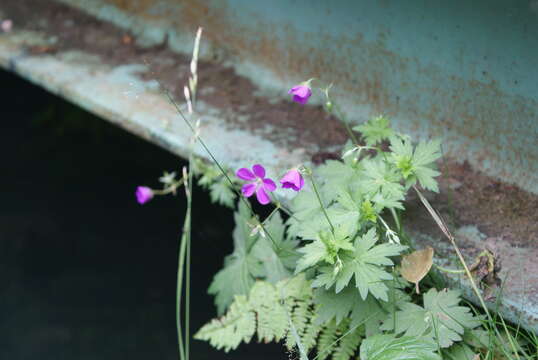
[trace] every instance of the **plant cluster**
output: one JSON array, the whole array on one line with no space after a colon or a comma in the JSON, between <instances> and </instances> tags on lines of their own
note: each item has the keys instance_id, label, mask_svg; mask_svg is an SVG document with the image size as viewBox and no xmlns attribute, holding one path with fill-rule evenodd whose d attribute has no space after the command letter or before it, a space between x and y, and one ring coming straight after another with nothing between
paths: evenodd
<instances>
[{"instance_id":1,"label":"plant cluster","mask_svg":"<svg viewBox=\"0 0 538 360\"><path fill-rule=\"evenodd\" d=\"M403 229L402 218L405 208L404 201L409 191L415 191L433 218L451 242L479 298L480 294L450 232L422 194L423 190L438 192L436 161L441 157L440 142L435 140L413 143L409 137L392 129L386 116L378 116L352 129L345 123L350 139L342 151L341 160L329 160L315 169L303 163L291 169L282 169L281 187L298 193L286 207L276 197L277 184L260 164L238 169L235 174L218 163L190 119L193 114L193 99L196 92L196 66L191 64L192 76L185 91L189 116L185 115L168 93L169 98L194 134L193 142L199 142L214 162L208 163L189 156L189 170L185 169L181 178L166 173L160 180L164 184L162 191L139 186L136 195L140 204L146 203L156 195L173 193L184 185L188 200L188 211L179 253L177 317L179 349L182 360L189 357L188 311L189 307L190 214L193 175L198 176L198 184L209 190L214 202L235 209L234 251L225 258L223 268L215 275L208 292L214 296L218 315L193 336L208 343L227 352L253 340L282 342L291 351L297 352L301 358L345 360L358 357L363 360L408 359L444 359L459 360L531 358L512 336L501 317L506 334L501 334L489 311L484 307L485 317L464 304L459 291L447 289L430 280L425 291L420 292L421 280L428 279L434 256L432 248L416 250ZM293 101L305 105L312 95L311 79L290 89ZM276 206L264 220L254 213L249 198L254 196L260 204ZM321 89L327 111L343 114L329 96L331 86ZM181 329L181 297L184 275L186 280L185 335ZM197 58L200 31L195 46L193 61Z\"/></svg>"},{"instance_id":2,"label":"plant cluster","mask_svg":"<svg viewBox=\"0 0 538 360\"><path fill-rule=\"evenodd\" d=\"M236 227L233 234L235 250L225 261L225 266L215 277L209 291L214 294L218 311L223 317L212 321L199 330L195 338L209 341L214 347L232 350L242 342L249 342L257 332L259 341L284 341L290 350L296 347L304 358L314 347L318 358L348 359L360 352L363 359L379 359L387 357L397 358L397 349L402 349L400 342L409 342L409 348L403 352L408 359L413 348L417 359L439 359L441 354L453 359L474 359L476 346L483 337L480 318L474 315L469 308L460 305L461 299L458 291L432 288L421 296L412 295L413 287L401 274L401 257L412 252L401 227L401 214L406 193L418 183L423 188L437 191L435 162L441 155L438 141L421 142L414 147L409 138L392 131L386 117L379 116L356 128L363 134L363 145L349 143L343 151L344 161L330 160L314 170L303 168L303 175L309 179L310 188L303 188L292 201L285 223L276 211L265 222L266 236L252 233L251 225L253 221L247 207L240 203L235 217ZM412 263L413 270L423 265ZM267 313L272 321L264 321Z\"/></svg>"}]
</instances>

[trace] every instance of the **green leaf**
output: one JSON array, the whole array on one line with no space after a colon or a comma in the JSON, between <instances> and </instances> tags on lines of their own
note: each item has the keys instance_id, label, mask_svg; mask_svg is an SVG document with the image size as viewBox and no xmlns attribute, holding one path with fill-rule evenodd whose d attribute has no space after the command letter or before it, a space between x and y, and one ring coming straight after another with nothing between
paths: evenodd
<instances>
[{"instance_id":1,"label":"green leaf","mask_svg":"<svg viewBox=\"0 0 538 360\"><path fill-rule=\"evenodd\" d=\"M217 203L225 206L232 209L234 205L234 201L236 197L235 193L234 193L227 183L220 181L210 185L210 195L212 203Z\"/></svg>"},{"instance_id":2,"label":"green leaf","mask_svg":"<svg viewBox=\"0 0 538 360\"><path fill-rule=\"evenodd\" d=\"M364 326L366 332L366 336L370 336L379 333L381 324L388 316L388 311L382 307L380 302L369 295L366 300L361 299L357 294L356 290L353 286L349 286L337 293L323 289L316 289L314 292L314 302L318 304L316 321L321 324L334 320L338 324L345 319L351 319L350 328Z\"/></svg>"},{"instance_id":3,"label":"green leaf","mask_svg":"<svg viewBox=\"0 0 538 360\"><path fill-rule=\"evenodd\" d=\"M234 214L236 226L233 232L234 246L234 252L225 258L225 267L216 274L208 290L209 293L215 295L215 302L219 314L223 313L233 300L235 295L241 294L246 295L254 283L256 277L264 275L262 264L253 254L247 252L253 242L257 241L259 235L251 236L251 228L249 227L250 213L246 206L241 201L238 207L239 211Z\"/></svg>"},{"instance_id":4,"label":"green leaf","mask_svg":"<svg viewBox=\"0 0 538 360\"><path fill-rule=\"evenodd\" d=\"M350 183L357 174L355 170L351 165L335 160L329 160L316 169L316 175L322 180L321 185L321 194L325 201L330 202L336 199L340 191L347 189Z\"/></svg>"},{"instance_id":5,"label":"green leaf","mask_svg":"<svg viewBox=\"0 0 538 360\"><path fill-rule=\"evenodd\" d=\"M359 221L361 217L360 210L360 199L359 200L354 199L348 191L342 190L338 192L337 199L337 204L331 207L327 211L329 216L334 226L340 228L339 230L349 238L354 238L357 232L360 228L360 224Z\"/></svg>"},{"instance_id":6,"label":"green leaf","mask_svg":"<svg viewBox=\"0 0 538 360\"><path fill-rule=\"evenodd\" d=\"M318 263L327 258L328 254L325 244L321 240L316 240L306 245L298 250L300 253L305 254L298 260L295 272L296 274Z\"/></svg>"},{"instance_id":7,"label":"green leaf","mask_svg":"<svg viewBox=\"0 0 538 360\"><path fill-rule=\"evenodd\" d=\"M319 232L314 241L297 250L299 252L304 254L297 263L295 273L298 273L321 262L325 262L330 264L334 264L338 257L339 251L353 250L353 246L344 232L340 229L336 229L334 234L330 232Z\"/></svg>"},{"instance_id":8,"label":"green leaf","mask_svg":"<svg viewBox=\"0 0 538 360\"><path fill-rule=\"evenodd\" d=\"M432 342L422 338L404 336L397 339L394 335L375 335L364 340L360 348L360 360L440 360L439 355L435 353L436 347Z\"/></svg>"},{"instance_id":9,"label":"green leaf","mask_svg":"<svg viewBox=\"0 0 538 360\"><path fill-rule=\"evenodd\" d=\"M318 232L328 227L318 200L316 196L313 192L302 190L292 201L291 209L293 212L293 216L288 219L288 237L301 237L307 239L314 239ZM327 207L326 201L323 206Z\"/></svg>"},{"instance_id":10,"label":"green leaf","mask_svg":"<svg viewBox=\"0 0 538 360\"><path fill-rule=\"evenodd\" d=\"M264 276L267 281L274 283L291 276L299 255L296 249L299 241L285 238L285 227L279 213L277 211L264 226L268 234L260 238L252 249L252 254L263 264L264 272ZM278 248L277 250L269 237L269 234L272 239Z\"/></svg>"},{"instance_id":11,"label":"green leaf","mask_svg":"<svg viewBox=\"0 0 538 360\"><path fill-rule=\"evenodd\" d=\"M438 292L436 289L430 289L424 296L424 306L433 316L433 323L437 329L442 347L446 347L451 345L451 341L460 341L465 329L472 329L480 325L480 321L471 311L469 307L458 306L461 299L459 290L446 290Z\"/></svg>"},{"instance_id":12,"label":"green leaf","mask_svg":"<svg viewBox=\"0 0 538 360\"><path fill-rule=\"evenodd\" d=\"M383 330L392 331L393 329L397 335L403 333L407 336L422 336L431 338L443 348L450 347L455 341L461 341L465 330L474 328L480 325L480 320L471 314L470 308L459 306L460 298L459 292L455 290L446 290L438 292L437 290L432 288L423 296L424 302L424 307L409 303L399 304L400 310L395 313L396 319L391 316L385 322L382 327Z\"/></svg>"},{"instance_id":13,"label":"green leaf","mask_svg":"<svg viewBox=\"0 0 538 360\"><path fill-rule=\"evenodd\" d=\"M415 167L424 166L428 166L434 162L441 157L440 146L440 140L432 140L434 141L423 142L425 141L420 142L416 147L413 156L413 163Z\"/></svg>"},{"instance_id":14,"label":"green leaf","mask_svg":"<svg viewBox=\"0 0 538 360\"><path fill-rule=\"evenodd\" d=\"M314 292L314 301L318 306L317 316L316 321L320 324L328 323L330 321L335 320L338 325L343 319L347 318L354 306L357 298L357 291L352 287L348 287L338 294L333 291L329 291L324 289L316 289Z\"/></svg>"},{"instance_id":15,"label":"green leaf","mask_svg":"<svg viewBox=\"0 0 538 360\"><path fill-rule=\"evenodd\" d=\"M380 333L380 327L383 321L386 320L388 315L386 310L382 307L382 303L370 295L364 300L357 298L351 313L351 326L354 327L360 325L364 325L365 333L367 337Z\"/></svg>"},{"instance_id":16,"label":"green leaf","mask_svg":"<svg viewBox=\"0 0 538 360\"><path fill-rule=\"evenodd\" d=\"M361 125L354 127L353 130L360 132L364 138L368 146L372 146L381 141L385 139L388 139L394 135L394 131L390 127L389 119L386 117L381 115L373 118Z\"/></svg>"},{"instance_id":17,"label":"green leaf","mask_svg":"<svg viewBox=\"0 0 538 360\"><path fill-rule=\"evenodd\" d=\"M385 243L380 245L374 246L378 240L375 228L371 228L366 234L356 239L354 245L355 249L350 258L343 260L343 267L336 277L337 288L344 288L354 274L356 285L363 300L365 300L369 292L376 298L386 301L388 300L387 287L382 280L392 280L392 275L386 272L382 266L389 266L394 264L389 257L398 255L407 247L396 244Z\"/></svg>"},{"instance_id":18,"label":"green leaf","mask_svg":"<svg viewBox=\"0 0 538 360\"><path fill-rule=\"evenodd\" d=\"M377 212L375 208L373 206L370 200L367 199L362 202L361 206L362 220L365 221L369 221L375 223L377 220Z\"/></svg>"},{"instance_id":19,"label":"green leaf","mask_svg":"<svg viewBox=\"0 0 538 360\"><path fill-rule=\"evenodd\" d=\"M391 149L393 153L391 160L401 172L406 182L407 186L411 186L418 180L421 186L432 191L438 192L438 185L434 178L441 174L435 168L435 161L441 157L440 146L440 142L436 140L425 142L420 142L417 146L414 151L410 140L400 138L395 136L391 138Z\"/></svg>"},{"instance_id":20,"label":"green leaf","mask_svg":"<svg viewBox=\"0 0 538 360\"><path fill-rule=\"evenodd\" d=\"M465 344L455 344L447 349L443 350L443 358L447 360L476 360L477 358L475 353L470 347Z\"/></svg>"},{"instance_id":21,"label":"green leaf","mask_svg":"<svg viewBox=\"0 0 538 360\"><path fill-rule=\"evenodd\" d=\"M404 197L404 189L400 182L402 177L393 166L385 161L381 156L374 159L365 159L361 161L364 167L364 179L360 183L364 191L374 196L375 194L380 193L385 196L400 197Z\"/></svg>"}]
</instances>

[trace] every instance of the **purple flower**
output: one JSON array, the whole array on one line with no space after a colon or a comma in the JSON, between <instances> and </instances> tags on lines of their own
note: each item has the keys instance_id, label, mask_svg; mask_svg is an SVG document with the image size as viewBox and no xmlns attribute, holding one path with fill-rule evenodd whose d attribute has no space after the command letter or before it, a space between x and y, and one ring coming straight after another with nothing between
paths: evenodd
<instances>
[{"instance_id":1,"label":"purple flower","mask_svg":"<svg viewBox=\"0 0 538 360\"><path fill-rule=\"evenodd\" d=\"M153 198L153 193L152 189L149 188L144 186L138 186L136 190L136 195L137 201L139 204L143 204L149 201Z\"/></svg>"},{"instance_id":2,"label":"purple flower","mask_svg":"<svg viewBox=\"0 0 538 360\"><path fill-rule=\"evenodd\" d=\"M248 183L242 186L242 192L245 197L249 197L256 193L257 200L263 205L270 203L270 199L266 192L267 191L272 192L276 189L276 185L272 179L268 178L264 178L266 173L264 168L261 164L256 164L252 166L252 171L246 168L241 168L235 173L239 178L248 182Z\"/></svg>"},{"instance_id":3,"label":"purple flower","mask_svg":"<svg viewBox=\"0 0 538 360\"><path fill-rule=\"evenodd\" d=\"M294 101L303 105L307 103L309 98L312 94L312 92L308 82L293 86L288 92L288 94L292 94L293 96L293 101Z\"/></svg>"},{"instance_id":4,"label":"purple flower","mask_svg":"<svg viewBox=\"0 0 538 360\"><path fill-rule=\"evenodd\" d=\"M304 180L300 172L296 169L291 169L280 179L280 183L281 183L283 188L290 188L294 190L295 191L299 191L303 188L304 184Z\"/></svg>"}]
</instances>

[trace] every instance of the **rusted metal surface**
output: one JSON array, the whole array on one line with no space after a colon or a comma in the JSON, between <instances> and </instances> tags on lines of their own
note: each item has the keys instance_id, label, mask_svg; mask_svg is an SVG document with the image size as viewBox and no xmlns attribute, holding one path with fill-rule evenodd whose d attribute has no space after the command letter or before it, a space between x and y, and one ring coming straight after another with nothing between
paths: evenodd
<instances>
[{"instance_id":1,"label":"rusted metal surface","mask_svg":"<svg viewBox=\"0 0 538 360\"><path fill-rule=\"evenodd\" d=\"M205 27L204 38L212 44L203 48L205 58L218 58L261 86L256 95L274 97L273 88L284 89L295 82L312 76L335 83L350 118L359 121L374 113L383 112L392 116L398 127L415 135L444 137L445 150L461 160L467 159L478 168L536 192L538 185L538 122L536 118L538 86L532 67L532 59L538 59L537 40L524 34L538 30L532 19L534 8L489 2L491 9L484 13L479 7L471 9L459 2L441 5L421 4L421 8L409 8L394 1L349 3L339 8L324 2L273 1L270 8L251 1L101 0L61 0L130 30L140 45L166 44L179 51L190 52L192 44L192 33L199 24ZM189 152L191 133L152 81L143 81L137 74L147 70L142 63L115 64L107 62L106 55L82 50L56 51L50 35L17 28L14 32L0 36L0 65L138 135L182 156ZM241 130L226 123L225 118L239 118L245 115L233 113L229 109L199 102L203 136L218 159L228 166L237 167L261 161L275 174L306 160L304 151L295 152L271 139L267 133ZM501 237L487 240L498 250L503 265L500 276L506 279L505 296L501 311L511 320L538 331L538 281L533 260L538 253L534 244L519 247ZM409 228L420 246L429 244L436 248L438 262L446 266L458 266L450 260L452 253L424 211L409 207ZM485 236L478 228L467 225L458 227L457 236L470 263L483 248ZM464 279L452 277L453 281L472 299L471 290ZM115 41L104 35L92 40L114 47ZM133 84L137 87L137 95L132 97ZM197 146L197 155L207 155Z\"/></svg>"},{"instance_id":2,"label":"rusted metal surface","mask_svg":"<svg viewBox=\"0 0 538 360\"><path fill-rule=\"evenodd\" d=\"M61 0L134 31L150 41L162 41L166 36L172 47L182 50L186 48L186 33L192 33L197 26L205 27L205 37L214 45L211 55L231 60L238 71L264 87L281 87L311 77L335 83L335 92L345 104L345 110L353 121L361 121L373 114L381 112L391 115L399 129L424 137L433 136L444 138L445 152L461 160L468 160L477 168L538 194L538 77L535 70L538 48L538 7L535 1L506 2L481 0L472 4L462 0L450 2L353 1L333 2L298 0L294 1L278 0L270 4L243 0L196 1L188 0Z\"/></svg>"}]
</instances>

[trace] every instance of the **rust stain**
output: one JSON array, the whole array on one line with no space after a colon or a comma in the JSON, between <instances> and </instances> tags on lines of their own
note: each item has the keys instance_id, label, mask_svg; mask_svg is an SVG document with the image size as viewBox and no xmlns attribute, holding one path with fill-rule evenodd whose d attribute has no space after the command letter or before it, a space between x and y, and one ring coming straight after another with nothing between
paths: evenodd
<instances>
[{"instance_id":1,"label":"rust stain","mask_svg":"<svg viewBox=\"0 0 538 360\"><path fill-rule=\"evenodd\" d=\"M156 6L163 1L151 0L103 0L107 3L116 7L117 8L127 12L141 17L147 20L167 20L172 16L169 12L174 6L166 7L166 10L161 10ZM173 5L173 2L167 2L171 5Z\"/></svg>"},{"instance_id":2,"label":"rust stain","mask_svg":"<svg viewBox=\"0 0 538 360\"><path fill-rule=\"evenodd\" d=\"M418 58L405 58L385 48L385 40L391 34L388 30L380 32L377 40L368 43L361 33L335 38L322 30L315 34L297 34L293 25L267 23L257 19L259 24L256 28L244 26L233 20L236 10L222 2L202 2L193 0L105 0L109 3L127 12L151 19L178 19L173 21L174 26L193 32L200 25L205 28L204 36L218 48L222 48L236 58L250 61L271 70L281 82L290 82L291 73L295 77L315 77L325 82L338 84L336 96L344 96L358 105L368 105L373 113L397 114L407 131L423 129L426 120L432 135L445 135L446 129L463 136L468 140L461 140L464 145L473 148L479 162L492 161L496 162L505 159L504 153L525 154L515 156L520 162L522 173L529 164L538 163L538 152L528 144L520 144L527 134L507 124L517 124L526 119L537 120L538 103L532 99L504 94L490 74L481 81L475 79L467 80L452 74L447 79L438 67L422 65ZM175 10L172 16L168 13L155 13L156 3ZM400 83L392 83L395 74L412 74L417 73L417 78L401 77ZM506 145L495 141L496 135L501 133L511 139ZM511 175L509 170L498 169L497 173L503 173ZM478 150L471 142L482 144L482 149ZM317 43L316 47L302 44ZM279 39L275 34L285 34ZM416 94L411 99L408 94Z\"/></svg>"}]
</instances>

